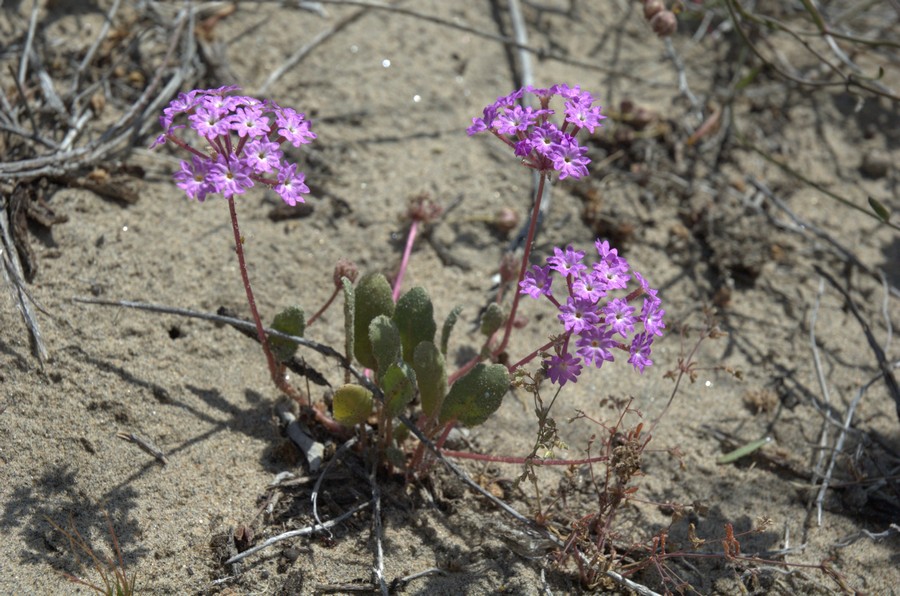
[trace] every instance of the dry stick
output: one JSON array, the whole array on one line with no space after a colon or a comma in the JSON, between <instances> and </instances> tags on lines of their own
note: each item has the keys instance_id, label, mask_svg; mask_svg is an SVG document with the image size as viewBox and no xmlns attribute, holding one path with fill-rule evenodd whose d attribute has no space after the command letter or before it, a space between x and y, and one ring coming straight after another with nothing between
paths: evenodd
<instances>
[{"instance_id":1,"label":"dry stick","mask_svg":"<svg viewBox=\"0 0 900 596\"><path fill-rule=\"evenodd\" d=\"M354 22L368 12L368 9L362 9L343 19L328 29L321 32L308 43L302 46L271 74L259 89L250 95L264 94L268 91L269 87L273 84L286 72L292 68L314 49L322 43Z\"/></svg>"},{"instance_id":2,"label":"dry stick","mask_svg":"<svg viewBox=\"0 0 900 596\"><path fill-rule=\"evenodd\" d=\"M745 177L746 181L757 189L777 207L792 219L796 227L792 228L774 219L768 210L763 210L774 224L781 228L786 229L807 237L809 232L832 246L841 257L876 279L883 282L885 278L879 269L873 269L864 263L850 251L824 231L795 214L788 206L763 183L751 175ZM900 299L900 289L888 283L888 290L894 296Z\"/></svg>"},{"instance_id":3,"label":"dry stick","mask_svg":"<svg viewBox=\"0 0 900 596\"><path fill-rule=\"evenodd\" d=\"M190 69L185 63L181 66L160 93L158 89L169 61L177 46L182 30L192 14L182 11L175 24L172 41L163 60L150 83L135 103L115 123L96 139L79 148L66 151L57 151L51 154L25 160L0 163L0 177L16 179L61 175L104 159L127 140L133 133L132 129L136 123L142 124L138 130L143 130L146 120L137 122L139 115L146 113L155 113L181 85Z\"/></svg>"},{"instance_id":4,"label":"dry stick","mask_svg":"<svg viewBox=\"0 0 900 596\"><path fill-rule=\"evenodd\" d=\"M418 12L414 10L370 0L318 0L322 3L355 6L383 10L423 20L465 32L480 37L512 46L536 55L543 60L550 60L622 77L626 79L643 83L656 88L668 87L668 83L662 82L653 82L637 76L630 72L617 70L601 66L593 62L587 62L573 59L564 55L542 49L537 49L527 45L523 45L508 37L488 32L439 17Z\"/></svg>"},{"instance_id":5,"label":"dry stick","mask_svg":"<svg viewBox=\"0 0 900 596\"><path fill-rule=\"evenodd\" d=\"M430 439L404 414L397 418L432 452L437 459L471 488L486 498L503 511L521 523L539 531L549 540L559 547L565 546L564 541L540 528L535 528L531 521L506 503L493 495L469 477L465 471L443 456ZM80 303L123 307L219 322L254 330L256 325L242 320L211 314L137 302L103 300L74 297L73 301ZM315 350L321 354L338 359L343 367L356 377L360 383L373 392L376 398L383 401L383 392L359 371L342 355L332 348L304 338L289 335L270 329L265 329L267 335L285 338ZM280 541L297 536L307 535L322 529L330 528L359 510L370 505L373 501L369 501L329 522L290 532L275 537L228 560L225 564L230 564ZM633 590L642 596L659 596L657 593L611 570L606 570L604 574L621 585ZM592 564L582 552L578 554L585 566Z\"/></svg>"},{"instance_id":6,"label":"dry stick","mask_svg":"<svg viewBox=\"0 0 900 596\"><path fill-rule=\"evenodd\" d=\"M809 336L817 379L822 393L824 406L830 406L830 395L824 375L818 348L816 343L815 326L817 320L821 297L824 291L824 279L820 278L819 285L810 319L810 331ZM819 440L815 465L810 484L815 485L817 479L822 477L821 470L824 461L828 432L828 424L823 421ZM821 527L822 523L822 503L817 500L817 525Z\"/></svg>"},{"instance_id":7,"label":"dry stick","mask_svg":"<svg viewBox=\"0 0 900 596\"><path fill-rule=\"evenodd\" d=\"M878 270L879 277L881 278L883 290L882 311L882 315L886 329L886 337L883 350L885 353L889 352L892 341L893 328L888 309L890 300L889 290L890 286L886 275L882 270Z\"/></svg>"},{"instance_id":8,"label":"dry stick","mask_svg":"<svg viewBox=\"0 0 900 596\"><path fill-rule=\"evenodd\" d=\"M339 447L323 469L316 481L312 490L311 499L312 510L314 519L320 525L324 525L319 516L317 504L319 491L322 483L325 477L330 470L334 463L338 461L343 452L350 448L357 442L357 438L354 437L344 443Z\"/></svg>"},{"instance_id":9,"label":"dry stick","mask_svg":"<svg viewBox=\"0 0 900 596\"><path fill-rule=\"evenodd\" d=\"M255 323L241 319L185 309L141 302L120 300L120 301L78 297L73 297L72 300L77 303L90 304L105 306L113 306L179 316L189 318L195 318L217 323L223 323L234 327L252 331L256 331ZM358 379L366 379L363 375L352 366L347 358L329 346L305 338L294 336L269 328L263 328L268 337L277 337L290 340L300 345L314 350L327 357L335 358Z\"/></svg>"},{"instance_id":10,"label":"dry stick","mask_svg":"<svg viewBox=\"0 0 900 596\"><path fill-rule=\"evenodd\" d=\"M38 358L41 368L43 368L48 358L48 352L44 343L37 318L32 307L32 301L25 287L24 277L15 244L9 230L9 224L7 214L7 199L3 198L0 202L0 249L3 262L2 269L4 279L13 291L17 306L26 324L32 339L33 349Z\"/></svg>"},{"instance_id":11,"label":"dry stick","mask_svg":"<svg viewBox=\"0 0 900 596\"><path fill-rule=\"evenodd\" d=\"M873 533L864 529L853 535L847 537L833 544L834 548L844 548L851 545L862 538L866 537L874 541L878 541L887 538L894 534L900 534L900 525L891 522L888 529L879 533Z\"/></svg>"},{"instance_id":12,"label":"dry stick","mask_svg":"<svg viewBox=\"0 0 900 596\"><path fill-rule=\"evenodd\" d=\"M837 458L840 454L843 447L844 441L849 431L852 420L856 409L862 397L871 385L878 381L882 377L876 376L859 389L847 410L845 417L844 424L839 433L834 445L826 472L823 477L816 499L817 510L820 517L826 493L831 481L834 468L836 464Z\"/></svg>"},{"instance_id":13,"label":"dry stick","mask_svg":"<svg viewBox=\"0 0 900 596\"><path fill-rule=\"evenodd\" d=\"M35 2L32 9L29 22L29 27L23 49L16 81L21 93L21 89L24 88L25 80L29 69L28 65L28 61L32 48L37 24L37 20L39 7L39 3ZM23 101L25 101L25 95L22 95Z\"/></svg>"},{"instance_id":14,"label":"dry stick","mask_svg":"<svg viewBox=\"0 0 900 596\"><path fill-rule=\"evenodd\" d=\"M843 288L827 273L818 266L814 265L815 270L836 289L840 292L854 317L861 326L868 343L876 358L882 376L888 390L895 402L898 416L900 419L900 386L894 376L893 371L886 357L885 352L877 342L874 337L868 324L847 291Z\"/></svg>"},{"instance_id":15,"label":"dry stick","mask_svg":"<svg viewBox=\"0 0 900 596\"><path fill-rule=\"evenodd\" d=\"M147 439L134 433L118 432L115 437L135 444L147 453L154 457L163 464L167 466L168 462L165 453L154 444Z\"/></svg>"},{"instance_id":16,"label":"dry stick","mask_svg":"<svg viewBox=\"0 0 900 596\"><path fill-rule=\"evenodd\" d=\"M372 493L373 513L373 533L375 537L375 565L372 570L374 578L380 589L382 596L388 596L389 592L387 583L385 582L384 575L383 533L382 524L381 499L380 488L376 479L378 464L377 459L373 458L371 474L368 477Z\"/></svg>"},{"instance_id":17,"label":"dry stick","mask_svg":"<svg viewBox=\"0 0 900 596\"><path fill-rule=\"evenodd\" d=\"M509 11L515 39L521 78L520 82L523 87L535 84L530 52L526 50L528 44L527 27L518 0L509 0ZM530 221L526 218L519 230L510 243L507 251L512 253L518 250L527 237ZM546 184L544 190L540 210L537 216L539 220L538 226L549 211L552 200L552 184ZM537 200L541 173L532 169L532 201ZM518 286L513 290L518 292Z\"/></svg>"},{"instance_id":18,"label":"dry stick","mask_svg":"<svg viewBox=\"0 0 900 596\"><path fill-rule=\"evenodd\" d=\"M280 403L276 405L276 413L285 426L285 432L290 439L305 456L309 467L309 472L315 472L320 468L324 454L324 445L316 440L307 433L305 429L290 410L285 403Z\"/></svg>"},{"instance_id":19,"label":"dry stick","mask_svg":"<svg viewBox=\"0 0 900 596\"><path fill-rule=\"evenodd\" d=\"M314 534L318 531L329 529L337 525L363 509L372 505L372 501L368 501L358 505L337 517L322 524L316 524L299 529L290 531L284 533L273 537L230 558L223 563L225 565L231 565L247 557L282 541L297 537Z\"/></svg>"},{"instance_id":20,"label":"dry stick","mask_svg":"<svg viewBox=\"0 0 900 596\"><path fill-rule=\"evenodd\" d=\"M115 0L105 17L104 22L93 43L86 53L75 73L71 86L70 93L73 96L77 94L81 76L82 76L102 43L106 39L114 18L121 4L121 0Z\"/></svg>"},{"instance_id":21,"label":"dry stick","mask_svg":"<svg viewBox=\"0 0 900 596\"><path fill-rule=\"evenodd\" d=\"M534 84L534 78L530 54L524 49L528 44L527 30L521 8L518 0L508 0L509 11L514 34L521 73L521 86L528 86Z\"/></svg>"},{"instance_id":22,"label":"dry stick","mask_svg":"<svg viewBox=\"0 0 900 596\"><path fill-rule=\"evenodd\" d=\"M700 102L691 90L687 80L686 68L675 48L673 43L670 37L665 37L666 54L671 60L676 70L677 74L679 92L688 99L695 113L698 123L704 121L703 110Z\"/></svg>"}]
</instances>

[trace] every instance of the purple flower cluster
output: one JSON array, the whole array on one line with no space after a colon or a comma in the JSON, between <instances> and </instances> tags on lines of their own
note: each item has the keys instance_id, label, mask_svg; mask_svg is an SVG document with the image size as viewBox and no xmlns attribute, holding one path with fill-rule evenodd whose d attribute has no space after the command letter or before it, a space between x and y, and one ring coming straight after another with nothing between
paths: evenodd
<instances>
[{"instance_id":1,"label":"purple flower cluster","mask_svg":"<svg viewBox=\"0 0 900 596\"><path fill-rule=\"evenodd\" d=\"M663 310L656 290L649 287L645 279L636 271L631 271L629 265L608 242L598 240L594 243L600 259L588 267L584 262L585 253L569 246L564 250L554 247L554 256L548 257L544 266L534 265L520 284L520 292L535 298L546 297L559 311L558 318L564 328L561 341L556 343L556 353L543 362L551 381L561 386L569 381L576 382L582 368L582 362L600 368L604 362L614 360L613 349L620 349L630 353L629 361L639 373L652 364L650 353L654 336L661 336L665 327ZM551 287L555 276L561 277L566 287L567 298L562 302L554 296ZM640 287L621 297L612 297L613 292L627 290L632 274ZM630 303L643 295L642 309L638 311ZM574 354L570 352L572 342L575 348Z\"/></svg>"},{"instance_id":2,"label":"purple flower cluster","mask_svg":"<svg viewBox=\"0 0 900 596\"><path fill-rule=\"evenodd\" d=\"M554 170L558 171L561 180L567 177L578 178L587 175L587 164L591 162L586 156L587 148L579 145L574 136L582 129L586 129L592 134L606 117L601 114L601 106L594 106L592 94L580 90L578 86L573 87L563 84L558 84L546 89L528 86L503 97L484 108L482 117L473 118L473 124L466 130L469 135L489 131L513 148L516 155L523 159L523 164L545 173ZM564 99L564 122L560 128L549 120L554 111L548 108L550 100L557 95ZM537 109L519 104L526 93L536 96L541 104Z\"/></svg>"},{"instance_id":3,"label":"purple flower cluster","mask_svg":"<svg viewBox=\"0 0 900 596\"><path fill-rule=\"evenodd\" d=\"M207 90L194 90L181 94L164 109L160 122L164 131L153 146L170 141L192 153L191 161L182 161L180 169L174 176L176 183L191 198L202 202L208 195L220 193L228 199L245 192L257 182L270 186L290 206L304 202L302 195L309 192L303 172L297 171L297 165L286 161L280 146L286 141L297 147L316 138L303 114L289 108L284 108L272 101L237 95L228 95L239 87L229 86ZM206 152L198 150L176 135L177 130L192 128L207 144ZM187 125L174 123L178 115L186 115Z\"/></svg>"}]
</instances>

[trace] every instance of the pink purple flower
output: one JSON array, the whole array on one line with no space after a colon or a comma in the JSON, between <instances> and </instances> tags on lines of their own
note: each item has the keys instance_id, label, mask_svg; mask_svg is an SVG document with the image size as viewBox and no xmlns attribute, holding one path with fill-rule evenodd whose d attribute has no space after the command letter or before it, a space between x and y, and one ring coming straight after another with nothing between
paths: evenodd
<instances>
[{"instance_id":1,"label":"pink purple flower","mask_svg":"<svg viewBox=\"0 0 900 596\"><path fill-rule=\"evenodd\" d=\"M548 378L555 383L575 382L582 369L581 362L599 368L605 362L614 361L616 350L629 353L628 361L640 372L653 363L650 357L654 336L661 336L665 328L664 311L657 290L650 287L644 277L631 269L627 261L607 241L595 241L597 260L589 265L585 261L585 253L569 246L564 249L556 247L544 265L533 265L520 284L520 292L536 299L545 298L557 309L557 317L564 330L554 347L556 354L544 361ZM551 289L554 276L562 276L566 297L555 297ZM641 287L632 291L628 286L633 277ZM643 301L639 313L634 302L641 297ZM567 90L577 96L579 91ZM571 353L571 344L577 357Z\"/></svg>"},{"instance_id":2,"label":"pink purple flower","mask_svg":"<svg viewBox=\"0 0 900 596\"><path fill-rule=\"evenodd\" d=\"M576 382L582 368L580 363L580 359L567 353L562 353L564 354L552 356L547 360L544 361L547 376L552 382L564 386L568 381Z\"/></svg>"},{"instance_id":3,"label":"pink purple flower","mask_svg":"<svg viewBox=\"0 0 900 596\"><path fill-rule=\"evenodd\" d=\"M526 294L534 298L538 298L542 295L551 295L551 288L552 278L550 274L550 267L534 265L531 271L526 272L523 280L520 284L520 289L521 293Z\"/></svg>"},{"instance_id":4,"label":"pink purple flower","mask_svg":"<svg viewBox=\"0 0 900 596\"><path fill-rule=\"evenodd\" d=\"M164 132L151 146L171 142L191 153L190 160L184 161L174 176L176 183L190 198L202 201L210 194L220 194L230 199L245 192L257 183L272 187L289 206L303 201L303 195L309 192L303 173L297 170L297 165L286 160L281 146L285 141L297 146L311 142L316 136L303 114L270 101L242 95L231 95L239 88L228 86L216 89L194 90L179 94L164 110L159 120ZM184 135L190 129L201 139L193 145Z\"/></svg>"},{"instance_id":5,"label":"pink purple flower","mask_svg":"<svg viewBox=\"0 0 900 596\"><path fill-rule=\"evenodd\" d=\"M525 87L499 99L484 108L482 116L473 118L467 133L473 135L482 132L490 132L510 146L525 165L546 174L552 171L559 172L559 179L584 177L588 174L587 166L591 160L586 156L587 148L580 145L574 136L583 128L593 133L605 117L601 112L602 107L593 105L594 100L590 93L582 92L579 87L559 84L548 88ZM550 120L556 111L549 108L550 101L557 96L563 99L563 121L559 126ZM533 95L540 107L519 104L526 95Z\"/></svg>"}]
</instances>

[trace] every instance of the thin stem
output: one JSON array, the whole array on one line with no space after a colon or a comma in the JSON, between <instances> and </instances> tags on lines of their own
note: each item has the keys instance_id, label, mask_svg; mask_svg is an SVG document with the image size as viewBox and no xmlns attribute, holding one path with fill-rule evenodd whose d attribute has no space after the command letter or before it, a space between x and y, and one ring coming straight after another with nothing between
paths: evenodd
<instances>
[{"instance_id":1,"label":"thin stem","mask_svg":"<svg viewBox=\"0 0 900 596\"><path fill-rule=\"evenodd\" d=\"M256 305L247 270L242 246L243 242L239 227L236 211L233 198L227 198L235 241L235 246L239 263L239 267L252 316L256 327L258 339L263 347L272 380L279 389L303 405L309 405L309 400L298 393L294 388L287 384L281 371L281 365L277 363L271 351Z\"/></svg>"},{"instance_id":2,"label":"thin stem","mask_svg":"<svg viewBox=\"0 0 900 596\"><path fill-rule=\"evenodd\" d=\"M523 366L529 362L540 353L548 349L553 346L556 341L555 339L550 341L544 345L535 350L531 353L523 358L519 361L509 367L510 372L513 372L522 366Z\"/></svg>"},{"instance_id":3,"label":"thin stem","mask_svg":"<svg viewBox=\"0 0 900 596\"><path fill-rule=\"evenodd\" d=\"M531 250L536 232L541 203L547 174L541 172L535 198L527 238L525 243L523 256L517 281L514 290L514 295L512 307L506 323L503 339L498 347L491 351L491 356L495 357L502 353L508 344L521 295L519 289L526 273L529 262ZM451 385L470 370L483 359L481 355L477 355L449 377L448 382ZM487 344L491 343L489 338Z\"/></svg>"},{"instance_id":4,"label":"thin stem","mask_svg":"<svg viewBox=\"0 0 900 596\"><path fill-rule=\"evenodd\" d=\"M341 290L339 288L335 288L334 292L322 307L313 315L309 319L306 324L307 327L311 326L331 305Z\"/></svg>"},{"instance_id":5,"label":"thin stem","mask_svg":"<svg viewBox=\"0 0 900 596\"><path fill-rule=\"evenodd\" d=\"M399 270L395 279L394 284L393 292L392 296L395 304L398 298L404 275L408 265L409 260L417 233L418 224L418 220L412 219L408 235L407 240L402 257Z\"/></svg>"},{"instance_id":6,"label":"thin stem","mask_svg":"<svg viewBox=\"0 0 900 596\"><path fill-rule=\"evenodd\" d=\"M503 338L500 344L492 353L494 357L503 352L508 344L521 295L519 289L526 273L529 262L532 247L537 227L543 193L547 174L541 173L538 186L535 197L528 234L524 247L523 256L517 281L514 287L514 295L513 302L509 316L506 325Z\"/></svg>"}]
</instances>

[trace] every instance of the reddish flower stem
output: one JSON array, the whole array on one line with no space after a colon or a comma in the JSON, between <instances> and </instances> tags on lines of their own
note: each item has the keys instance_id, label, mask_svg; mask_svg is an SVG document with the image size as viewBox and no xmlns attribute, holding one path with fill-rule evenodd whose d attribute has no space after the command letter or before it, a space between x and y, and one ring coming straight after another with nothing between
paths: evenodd
<instances>
[{"instance_id":1,"label":"reddish flower stem","mask_svg":"<svg viewBox=\"0 0 900 596\"><path fill-rule=\"evenodd\" d=\"M311 326L331 305L341 290L337 287L330 297L322 307L313 315L310 318L306 323L307 327Z\"/></svg>"},{"instance_id":2,"label":"reddish flower stem","mask_svg":"<svg viewBox=\"0 0 900 596\"><path fill-rule=\"evenodd\" d=\"M531 361L535 357L540 353L548 349L553 346L556 340L552 340L547 343L534 351L519 361L509 367L510 372L514 372L515 370Z\"/></svg>"},{"instance_id":3,"label":"reddish flower stem","mask_svg":"<svg viewBox=\"0 0 900 596\"><path fill-rule=\"evenodd\" d=\"M239 267L248 302L257 331L257 336L265 355L272 380L280 390L303 405L309 405L309 399L303 396L287 383L282 372L282 367L275 359L271 351L259 314L250 282L243 250L243 242L239 227L238 220L233 198L229 197L227 201L229 208L234 235L236 251L239 263Z\"/></svg>"},{"instance_id":4,"label":"reddish flower stem","mask_svg":"<svg viewBox=\"0 0 900 596\"><path fill-rule=\"evenodd\" d=\"M514 295L512 307L506 324L503 338L500 344L492 353L494 357L503 352L508 343L521 295L519 289L528 267L530 255L536 231L545 182L547 178L547 174L541 173L539 177L539 183L535 198L527 237L524 248L523 255L518 278L514 290Z\"/></svg>"},{"instance_id":5,"label":"reddish flower stem","mask_svg":"<svg viewBox=\"0 0 900 596\"><path fill-rule=\"evenodd\" d=\"M257 331L257 337L264 351L272 380L278 389L302 406L311 406L309 398L288 383L283 373L283 366L275 360L270 348L256 305L246 266L243 250L243 244L233 198L227 198L230 212L240 270L248 302ZM317 407L310 407L309 409L314 417L324 428L338 436L344 436L348 430Z\"/></svg>"},{"instance_id":6,"label":"reddish flower stem","mask_svg":"<svg viewBox=\"0 0 900 596\"><path fill-rule=\"evenodd\" d=\"M506 323L503 337L499 346L491 351L491 356L495 357L504 351L509 341L521 295L519 291L520 285L524 278L529 263L530 255L536 231L545 182L548 176L546 173L541 173L532 211L527 238L525 243L523 256L517 281L514 287L514 295L512 307ZM481 354L472 359L450 376L447 383L451 385L478 364L482 359ZM516 368L511 366L510 370ZM490 338L487 343L490 344Z\"/></svg>"},{"instance_id":7,"label":"reddish flower stem","mask_svg":"<svg viewBox=\"0 0 900 596\"><path fill-rule=\"evenodd\" d=\"M418 221L414 218L411 222L406 243L397 275L394 281L394 285L392 297L395 304L399 296L402 283L417 233Z\"/></svg>"}]
</instances>

